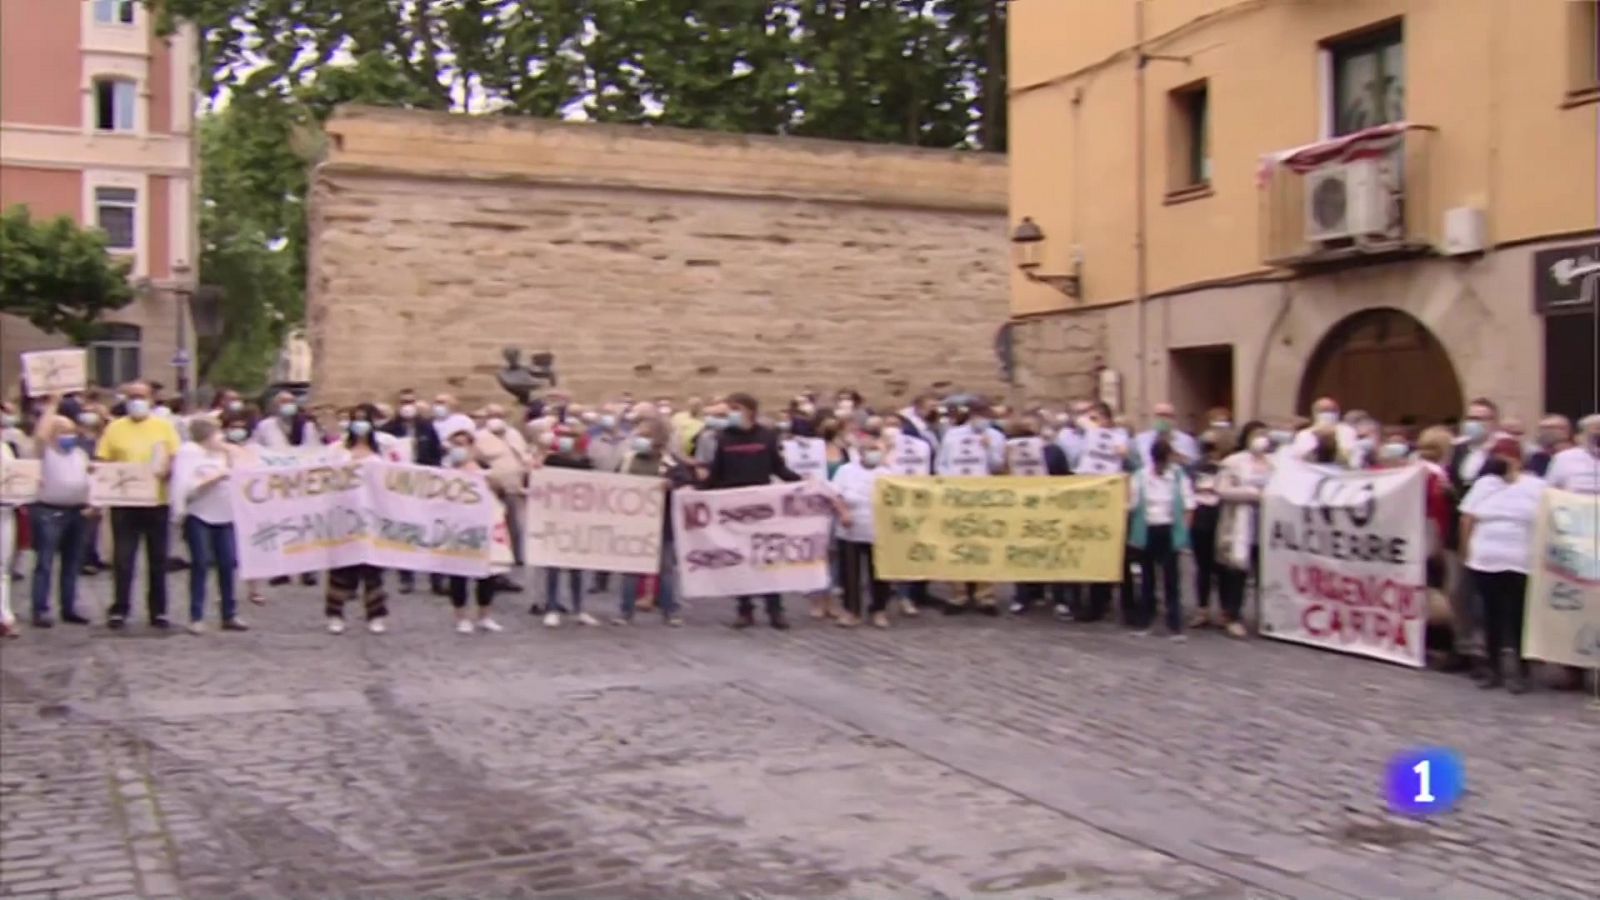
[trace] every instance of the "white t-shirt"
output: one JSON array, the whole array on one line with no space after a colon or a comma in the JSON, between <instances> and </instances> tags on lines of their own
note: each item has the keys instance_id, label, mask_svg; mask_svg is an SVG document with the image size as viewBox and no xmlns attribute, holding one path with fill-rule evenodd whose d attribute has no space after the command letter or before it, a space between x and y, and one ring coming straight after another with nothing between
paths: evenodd
<instances>
[{"instance_id":1,"label":"white t-shirt","mask_svg":"<svg viewBox=\"0 0 1600 900\"><path fill-rule=\"evenodd\" d=\"M1461 514L1473 516L1474 522L1470 536L1466 565L1468 569L1484 572L1528 572L1531 560L1535 526L1545 482L1524 472L1510 485L1497 475L1484 475L1473 484L1460 504Z\"/></svg>"},{"instance_id":2,"label":"white t-shirt","mask_svg":"<svg viewBox=\"0 0 1600 900\"><path fill-rule=\"evenodd\" d=\"M1197 505L1193 488L1187 475L1177 465L1170 465L1164 476L1156 473L1153 467L1141 467L1135 475L1136 500L1143 508L1147 526L1168 526L1174 523L1175 494L1181 484L1185 512L1192 512Z\"/></svg>"},{"instance_id":3,"label":"white t-shirt","mask_svg":"<svg viewBox=\"0 0 1600 900\"><path fill-rule=\"evenodd\" d=\"M1314 428L1309 427L1299 431L1295 436L1291 445L1293 456L1302 460L1308 460L1317 447L1317 437ZM1340 421L1334 428L1337 448L1349 459L1354 459L1358 441L1358 436L1354 428Z\"/></svg>"},{"instance_id":4,"label":"white t-shirt","mask_svg":"<svg viewBox=\"0 0 1600 900\"><path fill-rule=\"evenodd\" d=\"M183 443L173 458L172 477L172 511L176 520L190 514L208 524L217 525L230 524L233 520L231 500L226 481L228 471L231 467L231 454L226 450L213 451L193 442Z\"/></svg>"},{"instance_id":5,"label":"white t-shirt","mask_svg":"<svg viewBox=\"0 0 1600 900\"><path fill-rule=\"evenodd\" d=\"M843 463L834 473L831 484L839 497L850 511L851 523L849 527L841 525L837 528L837 535L844 540L862 543L872 543L875 538L873 514L873 501L876 480L884 473L881 466L869 468L856 461Z\"/></svg>"},{"instance_id":6,"label":"white t-shirt","mask_svg":"<svg viewBox=\"0 0 1600 900\"><path fill-rule=\"evenodd\" d=\"M40 478L37 498L40 503L56 506L79 507L87 505L90 485L89 480L90 452L81 445L68 452L62 452L53 440L47 445L41 445L40 468Z\"/></svg>"},{"instance_id":7,"label":"white t-shirt","mask_svg":"<svg viewBox=\"0 0 1600 900\"><path fill-rule=\"evenodd\" d=\"M1550 487L1581 494L1600 494L1600 454L1586 447L1576 445L1554 455L1546 471L1545 479Z\"/></svg>"}]
</instances>

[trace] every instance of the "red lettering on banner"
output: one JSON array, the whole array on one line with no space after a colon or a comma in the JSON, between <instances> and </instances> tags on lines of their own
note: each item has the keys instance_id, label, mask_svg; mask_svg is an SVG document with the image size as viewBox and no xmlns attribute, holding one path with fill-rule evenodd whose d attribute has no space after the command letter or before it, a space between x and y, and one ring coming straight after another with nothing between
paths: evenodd
<instances>
[{"instance_id":1,"label":"red lettering on banner","mask_svg":"<svg viewBox=\"0 0 1600 900\"><path fill-rule=\"evenodd\" d=\"M1353 576L1315 565L1297 565L1290 568L1294 590L1309 603L1301 614L1301 626L1308 634L1319 639L1335 637L1346 643L1362 642L1399 650L1410 646L1405 623L1422 618L1426 606L1427 588L1423 585L1413 585L1375 576Z\"/></svg>"}]
</instances>

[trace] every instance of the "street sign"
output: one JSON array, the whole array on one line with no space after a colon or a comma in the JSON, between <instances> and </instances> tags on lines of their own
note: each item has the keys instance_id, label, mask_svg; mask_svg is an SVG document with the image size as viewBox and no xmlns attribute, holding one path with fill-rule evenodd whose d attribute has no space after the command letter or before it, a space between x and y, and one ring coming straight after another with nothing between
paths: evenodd
<instances>
[{"instance_id":1,"label":"street sign","mask_svg":"<svg viewBox=\"0 0 1600 900\"><path fill-rule=\"evenodd\" d=\"M174 354L171 360L171 365L176 368L187 368L191 363L191 357L187 350L183 349L179 349Z\"/></svg>"}]
</instances>

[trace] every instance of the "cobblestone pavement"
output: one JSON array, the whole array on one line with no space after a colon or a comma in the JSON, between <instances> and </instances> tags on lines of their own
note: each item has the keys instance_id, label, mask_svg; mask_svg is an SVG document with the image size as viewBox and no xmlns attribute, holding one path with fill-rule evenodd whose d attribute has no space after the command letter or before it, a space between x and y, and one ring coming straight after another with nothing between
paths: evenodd
<instances>
[{"instance_id":1,"label":"cobblestone pavement","mask_svg":"<svg viewBox=\"0 0 1600 900\"><path fill-rule=\"evenodd\" d=\"M1190 897L1594 897L1600 865L1600 715L1577 693L1480 693L1463 680L1264 640L1240 643L1206 633L1185 644L1035 618L901 620L891 632L844 632L802 619L791 633L726 630L727 603L698 603L688 626L544 630L523 611L527 595L504 598L505 635L456 636L443 600L397 597L391 634L324 634L313 588L277 588L249 634L109 633L101 627L30 630L0 652L0 895L78 897ZM1383 811L1380 770L1390 753L1422 743L1455 747L1466 756L1470 791L1458 812L1430 822L1396 821ZM105 606L104 576L88 580L89 609Z\"/></svg>"}]
</instances>

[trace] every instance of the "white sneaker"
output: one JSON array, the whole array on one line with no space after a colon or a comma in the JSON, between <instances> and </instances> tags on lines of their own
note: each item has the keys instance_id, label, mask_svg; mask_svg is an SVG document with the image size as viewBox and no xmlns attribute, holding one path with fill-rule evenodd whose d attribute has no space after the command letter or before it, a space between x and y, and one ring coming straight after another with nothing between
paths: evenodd
<instances>
[{"instance_id":1,"label":"white sneaker","mask_svg":"<svg viewBox=\"0 0 1600 900\"><path fill-rule=\"evenodd\" d=\"M369 621L367 627L370 633L380 635L386 633L387 629L386 620L383 616Z\"/></svg>"},{"instance_id":2,"label":"white sneaker","mask_svg":"<svg viewBox=\"0 0 1600 900\"><path fill-rule=\"evenodd\" d=\"M472 622L467 619L461 619L456 622L455 627L455 631L459 634L466 635L470 635L474 633L474 627Z\"/></svg>"},{"instance_id":3,"label":"white sneaker","mask_svg":"<svg viewBox=\"0 0 1600 900\"><path fill-rule=\"evenodd\" d=\"M578 614L577 618L580 624L587 626L596 626L600 625L599 620L585 612Z\"/></svg>"},{"instance_id":4,"label":"white sneaker","mask_svg":"<svg viewBox=\"0 0 1600 900\"><path fill-rule=\"evenodd\" d=\"M900 610L902 615L908 617L915 617L919 615L920 611L916 605L908 598L901 598L900 603Z\"/></svg>"},{"instance_id":5,"label":"white sneaker","mask_svg":"<svg viewBox=\"0 0 1600 900\"><path fill-rule=\"evenodd\" d=\"M326 627L329 634L338 635L344 633L345 629L345 623L343 618L328 618Z\"/></svg>"},{"instance_id":6,"label":"white sneaker","mask_svg":"<svg viewBox=\"0 0 1600 900\"><path fill-rule=\"evenodd\" d=\"M562 623L562 618L560 613L556 612L547 612L543 619L543 625L548 628L559 628Z\"/></svg>"},{"instance_id":7,"label":"white sneaker","mask_svg":"<svg viewBox=\"0 0 1600 900\"><path fill-rule=\"evenodd\" d=\"M478 630L488 633L501 633L505 629L491 618L484 617L478 620L477 625Z\"/></svg>"},{"instance_id":8,"label":"white sneaker","mask_svg":"<svg viewBox=\"0 0 1600 900\"><path fill-rule=\"evenodd\" d=\"M206 630L206 625L202 622L197 621L189 623L186 630L189 634L199 636L204 634Z\"/></svg>"}]
</instances>

